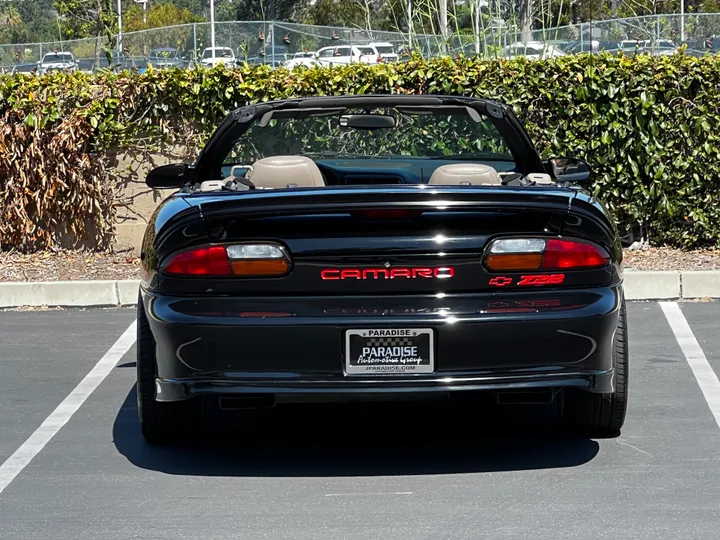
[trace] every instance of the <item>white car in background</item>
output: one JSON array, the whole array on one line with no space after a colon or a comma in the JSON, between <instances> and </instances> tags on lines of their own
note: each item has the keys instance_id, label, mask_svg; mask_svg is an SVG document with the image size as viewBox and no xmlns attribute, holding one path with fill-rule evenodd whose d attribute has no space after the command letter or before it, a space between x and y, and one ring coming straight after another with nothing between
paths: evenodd
<instances>
[{"instance_id":1,"label":"white car in background","mask_svg":"<svg viewBox=\"0 0 720 540\"><path fill-rule=\"evenodd\" d=\"M387 42L376 42L372 43L369 43L368 46L373 48L376 52L379 60L384 63L391 62L396 62L399 60L399 56L395 49L394 44Z\"/></svg>"},{"instance_id":2,"label":"white car in background","mask_svg":"<svg viewBox=\"0 0 720 540\"><path fill-rule=\"evenodd\" d=\"M648 53L656 56L661 55L670 55L678 52L679 48L673 41L665 39L653 40L623 40L619 45L620 49L626 54L632 54L636 52L641 53Z\"/></svg>"},{"instance_id":3,"label":"white car in background","mask_svg":"<svg viewBox=\"0 0 720 540\"><path fill-rule=\"evenodd\" d=\"M506 57L524 57L531 60L536 60L545 59L562 56L565 56L565 53L557 47L543 42L529 42L525 43L519 42L506 47L502 51L501 56Z\"/></svg>"},{"instance_id":4,"label":"white car in background","mask_svg":"<svg viewBox=\"0 0 720 540\"><path fill-rule=\"evenodd\" d=\"M297 67L301 66L309 68L321 66L323 65L318 61L316 57L311 56L309 57L294 57L289 60L285 61L282 65L285 69L291 70Z\"/></svg>"},{"instance_id":5,"label":"white car in background","mask_svg":"<svg viewBox=\"0 0 720 540\"><path fill-rule=\"evenodd\" d=\"M73 54L68 52L54 52L45 54L43 58L40 62L38 72L42 75L54 71L74 71L77 66Z\"/></svg>"},{"instance_id":6,"label":"white car in background","mask_svg":"<svg viewBox=\"0 0 720 540\"><path fill-rule=\"evenodd\" d=\"M203 67L212 67L219 64L223 64L226 66L235 66L237 63L234 51L228 47L217 47L213 48L209 47L203 51L200 62Z\"/></svg>"},{"instance_id":7,"label":"white car in background","mask_svg":"<svg viewBox=\"0 0 720 540\"><path fill-rule=\"evenodd\" d=\"M340 45L322 48L317 51L315 58L322 66L343 65L356 63L367 64L378 64L378 53L373 47L365 45L356 46L350 45Z\"/></svg>"}]
</instances>

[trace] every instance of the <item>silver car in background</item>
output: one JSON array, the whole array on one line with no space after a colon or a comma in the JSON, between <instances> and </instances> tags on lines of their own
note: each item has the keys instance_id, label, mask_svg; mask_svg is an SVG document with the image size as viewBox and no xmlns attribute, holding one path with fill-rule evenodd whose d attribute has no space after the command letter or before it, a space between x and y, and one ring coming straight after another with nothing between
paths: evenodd
<instances>
[{"instance_id":1,"label":"silver car in background","mask_svg":"<svg viewBox=\"0 0 720 540\"><path fill-rule=\"evenodd\" d=\"M39 65L39 74L42 75L54 71L75 71L77 67L73 54L69 52L54 52L45 54Z\"/></svg>"}]
</instances>

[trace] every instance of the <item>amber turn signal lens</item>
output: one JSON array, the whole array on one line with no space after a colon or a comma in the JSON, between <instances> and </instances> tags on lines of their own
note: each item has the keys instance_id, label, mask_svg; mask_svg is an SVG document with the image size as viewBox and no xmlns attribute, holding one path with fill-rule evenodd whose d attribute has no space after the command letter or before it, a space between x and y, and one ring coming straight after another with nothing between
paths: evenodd
<instances>
[{"instance_id":1,"label":"amber turn signal lens","mask_svg":"<svg viewBox=\"0 0 720 540\"><path fill-rule=\"evenodd\" d=\"M263 260L235 260L231 261L231 266L235 275L249 277L256 276L260 277L279 276L286 274L289 270L289 264L287 260L283 259L267 259Z\"/></svg>"},{"instance_id":2,"label":"amber turn signal lens","mask_svg":"<svg viewBox=\"0 0 720 540\"><path fill-rule=\"evenodd\" d=\"M542 261L542 253L534 253L530 254L491 254L487 256L486 261L487 267L491 270L495 271L526 270L534 270L540 268Z\"/></svg>"}]
</instances>

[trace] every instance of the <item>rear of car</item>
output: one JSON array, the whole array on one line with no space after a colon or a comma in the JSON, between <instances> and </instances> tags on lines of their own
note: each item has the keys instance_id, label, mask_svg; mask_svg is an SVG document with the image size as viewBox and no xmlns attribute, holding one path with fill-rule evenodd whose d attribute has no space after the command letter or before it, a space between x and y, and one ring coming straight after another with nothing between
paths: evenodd
<instances>
[{"instance_id":1,"label":"rear of car","mask_svg":"<svg viewBox=\"0 0 720 540\"><path fill-rule=\"evenodd\" d=\"M317 61L323 66L344 65L357 63L368 64L374 64L378 63L378 53L373 47L367 46L358 46L343 45L335 47L326 47L318 50L317 57Z\"/></svg>"},{"instance_id":2,"label":"rear of car","mask_svg":"<svg viewBox=\"0 0 720 540\"><path fill-rule=\"evenodd\" d=\"M370 43L369 46L373 48L376 52L377 58L378 63L390 63L399 61L399 56L395 50L394 44L387 42L378 42L376 43Z\"/></svg>"},{"instance_id":3,"label":"rear of car","mask_svg":"<svg viewBox=\"0 0 720 540\"><path fill-rule=\"evenodd\" d=\"M624 333L621 254L615 232L600 204L580 190L552 182L510 110L487 101L390 98L330 98L273 109L273 104L238 111L220 127L192 171L194 187L167 200L158 210L144 240L142 293L139 305L138 388L145 437L160 441L196 411L197 397L218 399L224 408L314 400L403 399L471 391L494 391L502 402L526 403L553 402L560 391L584 428L610 432L621 426L625 406L611 400L625 379L619 375L618 340ZM387 119L353 114L352 110L388 110L392 99L404 132L431 132L425 140L410 137L410 156L403 153ZM343 139L343 153L320 152L322 141ZM518 177L538 179L532 184L513 184ZM449 129L454 137L439 141L437 133ZM393 181L391 171L407 170ZM322 126L338 126L323 134ZM300 154L297 140L306 141Z\"/></svg>"},{"instance_id":4,"label":"rear of car","mask_svg":"<svg viewBox=\"0 0 720 540\"><path fill-rule=\"evenodd\" d=\"M181 57L177 49L171 48L152 49L148 56L147 61L155 69L161 70L166 69L180 68L181 69L185 67L186 63Z\"/></svg>"},{"instance_id":5,"label":"rear of car","mask_svg":"<svg viewBox=\"0 0 720 540\"><path fill-rule=\"evenodd\" d=\"M56 71L73 71L77 68L73 55L68 52L56 52L54 53L47 53L43 58L40 64L40 74L44 74Z\"/></svg>"},{"instance_id":6,"label":"rear of car","mask_svg":"<svg viewBox=\"0 0 720 540\"><path fill-rule=\"evenodd\" d=\"M203 67L211 67L219 64L223 64L228 67L232 67L236 65L236 58L233 49L226 47L217 47L213 48L206 48L202 53L200 62Z\"/></svg>"}]
</instances>

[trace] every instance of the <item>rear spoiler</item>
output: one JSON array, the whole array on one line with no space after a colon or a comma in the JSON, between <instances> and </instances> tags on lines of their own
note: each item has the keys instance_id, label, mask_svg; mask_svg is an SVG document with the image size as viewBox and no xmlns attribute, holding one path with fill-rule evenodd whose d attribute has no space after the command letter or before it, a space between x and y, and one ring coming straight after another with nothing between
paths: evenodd
<instances>
[{"instance_id":1,"label":"rear spoiler","mask_svg":"<svg viewBox=\"0 0 720 540\"><path fill-rule=\"evenodd\" d=\"M493 209L513 209L550 211L564 214L568 212L571 201L576 196L577 190L554 187L504 187L493 189L480 189L463 186L434 186L419 185L398 187L345 186L314 188L296 188L285 190L252 190L214 196L203 193L188 194L184 197L188 204L201 207L204 216L219 217L229 215L250 217L271 214L276 215L309 214L371 209L404 209L454 211Z\"/></svg>"}]
</instances>

